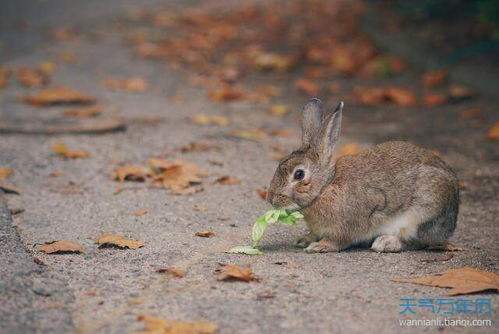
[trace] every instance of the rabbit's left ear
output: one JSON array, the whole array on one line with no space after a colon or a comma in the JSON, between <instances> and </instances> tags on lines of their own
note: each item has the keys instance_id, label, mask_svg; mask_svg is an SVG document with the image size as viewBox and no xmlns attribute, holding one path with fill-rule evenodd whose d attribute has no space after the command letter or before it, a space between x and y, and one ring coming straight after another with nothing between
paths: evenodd
<instances>
[{"instance_id":1,"label":"rabbit's left ear","mask_svg":"<svg viewBox=\"0 0 499 334\"><path fill-rule=\"evenodd\" d=\"M339 138L341 128L342 112L344 104L342 101L336 107L333 112L325 117L322 125L321 130L316 142L315 147L318 151L321 164L325 165L329 165L332 157L333 151Z\"/></svg>"}]
</instances>

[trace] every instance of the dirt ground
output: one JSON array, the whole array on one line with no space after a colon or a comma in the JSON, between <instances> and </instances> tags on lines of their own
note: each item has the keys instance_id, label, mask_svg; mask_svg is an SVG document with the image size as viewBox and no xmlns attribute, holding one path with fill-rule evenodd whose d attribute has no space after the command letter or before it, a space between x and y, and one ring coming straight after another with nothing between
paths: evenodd
<instances>
[{"instance_id":1,"label":"dirt ground","mask_svg":"<svg viewBox=\"0 0 499 334\"><path fill-rule=\"evenodd\" d=\"M192 84L194 69L179 69L166 61L147 60L137 56L124 37L137 23L131 20L117 26L115 19L128 16L134 1L37 2L8 0L0 17L2 22L0 63L12 69L58 59L52 82L77 89L97 98L106 115L117 116L127 124L126 130L96 135L55 134L51 135L0 133L0 167L11 167L15 172L6 180L21 193L1 195L0 216L0 311L1 333L119 333L140 331L144 326L136 317L146 314L172 320L194 321L204 319L217 324L220 333L358 333L375 330L381 333L418 332L497 332L497 312L492 313L493 327L402 328L399 324L401 297L426 298L446 297L444 289L392 282L392 278L437 273L453 268L468 266L497 272L498 208L499 178L497 141L487 140L487 131L497 120L498 95L491 95L472 85L473 73L458 77L475 90L472 99L429 108L418 105L403 107L391 104L368 106L357 103L351 92L356 85L382 85L385 81L355 77L335 76L334 83L341 87L336 94L322 88L321 94L330 108L340 99L346 99L341 144L367 147L392 139L407 140L436 151L454 168L462 184L458 228L450 241L465 250L451 253L416 251L393 254L378 254L366 249L354 249L338 253L308 254L293 246L294 240L307 231L303 223L296 228L273 226L262 240L263 256L225 254L231 246L247 244L255 218L270 207L256 192L267 187L278 163L274 157L298 146L300 138L300 108L308 97L295 88L294 81L303 77L303 69L271 77L253 76L246 84L251 87L270 84L280 87L281 94L269 103L245 99L219 103L208 97L206 87ZM209 175L202 182L203 191L187 195L175 195L166 190L135 182L120 183L112 179L113 170L124 163L141 164L155 156L181 159L195 163ZM0 93L0 119L4 123L41 127L58 118L65 107L41 109L21 103L19 97L37 90L22 87L12 79ZM219 263L249 265L259 280L250 283L217 281ZM98 248L94 240L104 232L121 234L146 243L141 249ZM77 241L86 248L84 254L49 255L37 251L37 244L64 239ZM112 77L143 77L150 86L142 93L110 90L103 82ZM50 150L57 141L90 153L87 159L61 159ZM415 86L424 69L412 64L411 69L390 80L390 84ZM198 113L223 116L231 121L227 126L193 124L190 119ZM76 26L80 38L58 41L48 38L50 28ZM243 139L232 134L239 129L264 129L265 139ZM189 143L204 141L217 148L184 153L178 149ZM280 118L268 114L269 105L280 103L290 107L290 113ZM187 273L180 279L157 273L157 268L178 267ZM238 185L222 185L215 181L226 174L242 181ZM468 298L491 298L495 311L499 300L495 294L476 294ZM466 61L449 68L451 81L453 71L466 74ZM216 232L212 238L198 238L194 234L207 229ZM144 1L141 7L155 9L162 1ZM193 2L170 2L168 8L184 8ZM479 109L481 113L463 117L470 108ZM148 212L140 216L131 214L144 208ZM383 48L392 53L389 38ZM480 68L484 71L494 67L485 63ZM227 2L226 6L238 6L238 2ZM422 312L419 318L435 316Z\"/></svg>"}]
</instances>

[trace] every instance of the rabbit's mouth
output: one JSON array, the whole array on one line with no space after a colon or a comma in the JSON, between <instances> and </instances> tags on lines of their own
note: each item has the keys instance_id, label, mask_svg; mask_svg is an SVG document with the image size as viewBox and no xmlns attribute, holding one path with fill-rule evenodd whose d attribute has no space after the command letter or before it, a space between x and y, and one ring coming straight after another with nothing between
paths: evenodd
<instances>
[{"instance_id":1,"label":"rabbit's mouth","mask_svg":"<svg viewBox=\"0 0 499 334\"><path fill-rule=\"evenodd\" d=\"M293 212L298 211L302 208L299 205L293 202L283 207L277 209L283 209L289 212Z\"/></svg>"}]
</instances>

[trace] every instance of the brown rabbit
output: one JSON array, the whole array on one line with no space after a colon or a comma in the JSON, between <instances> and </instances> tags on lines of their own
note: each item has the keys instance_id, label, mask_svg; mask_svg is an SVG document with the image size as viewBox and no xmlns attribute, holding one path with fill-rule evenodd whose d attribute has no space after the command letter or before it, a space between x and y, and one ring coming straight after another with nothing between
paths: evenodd
<instances>
[{"instance_id":1,"label":"brown rabbit","mask_svg":"<svg viewBox=\"0 0 499 334\"><path fill-rule=\"evenodd\" d=\"M333 161L333 151L339 138L342 115L343 101L331 112L324 112L320 100L312 99L303 107L302 147L281 160L270 185L267 198L274 207L301 211L311 232L298 241L297 245L305 248L306 252L337 252L357 244L372 243L371 249L377 252L394 252L444 244L455 230L459 203L459 190L456 176L449 166L434 153L406 142L399 141L385 142L354 156L344 156Z\"/></svg>"}]
</instances>

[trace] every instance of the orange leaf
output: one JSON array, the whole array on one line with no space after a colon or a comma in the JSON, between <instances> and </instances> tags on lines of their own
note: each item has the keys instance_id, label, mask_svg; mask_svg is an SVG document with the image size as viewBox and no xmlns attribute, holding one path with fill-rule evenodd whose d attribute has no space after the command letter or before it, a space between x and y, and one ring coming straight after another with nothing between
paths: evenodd
<instances>
[{"instance_id":1,"label":"orange leaf","mask_svg":"<svg viewBox=\"0 0 499 334\"><path fill-rule=\"evenodd\" d=\"M4 180L5 179L10 176L13 172L13 169L6 167L0 167L0 181Z\"/></svg>"},{"instance_id":2,"label":"orange leaf","mask_svg":"<svg viewBox=\"0 0 499 334\"><path fill-rule=\"evenodd\" d=\"M266 200L267 196L267 191L264 189L257 189L256 191L260 198L264 200Z\"/></svg>"},{"instance_id":3,"label":"orange leaf","mask_svg":"<svg viewBox=\"0 0 499 334\"><path fill-rule=\"evenodd\" d=\"M134 216L138 217L146 215L148 212L148 210L146 209L140 209L138 210L137 210L131 213Z\"/></svg>"},{"instance_id":4,"label":"orange leaf","mask_svg":"<svg viewBox=\"0 0 499 334\"><path fill-rule=\"evenodd\" d=\"M115 91L120 90L130 92L135 92L137 93L146 91L148 87L148 83L144 79L136 77L124 79L107 79L105 82L106 87L110 89Z\"/></svg>"},{"instance_id":5,"label":"orange leaf","mask_svg":"<svg viewBox=\"0 0 499 334\"><path fill-rule=\"evenodd\" d=\"M137 249L144 246L143 242L125 238L121 235L116 235L108 233L104 233L97 239L96 243L100 245L100 247L107 246L115 246L121 248Z\"/></svg>"},{"instance_id":6,"label":"orange leaf","mask_svg":"<svg viewBox=\"0 0 499 334\"><path fill-rule=\"evenodd\" d=\"M26 87L39 87L44 85L48 83L48 77L38 70L35 70L24 67L19 68L16 74L18 80L20 84Z\"/></svg>"},{"instance_id":7,"label":"orange leaf","mask_svg":"<svg viewBox=\"0 0 499 334\"><path fill-rule=\"evenodd\" d=\"M52 151L62 157L72 159L82 158L86 158L90 156L89 152L82 150L70 150L67 146L67 145L61 142L57 143L55 143L52 147Z\"/></svg>"},{"instance_id":8,"label":"orange leaf","mask_svg":"<svg viewBox=\"0 0 499 334\"><path fill-rule=\"evenodd\" d=\"M102 107L98 106L89 106L91 107L87 107L77 108L65 110L63 114L66 116L78 118L89 118L94 117L102 113Z\"/></svg>"},{"instance_id":9,"label":"orange leaf","mask_svg":"<svg viewBox=\"0 0 499 334\"><path fill-rule=\"evenodd\" d=\"M295 87L300 91L305 93L310 96L316 96L319 92L320 88L318 84L307 79L299 79L295 81Z\"/></svg>"},{"instance_id":10,"label":"orange leaf","mask_svg":"<svg viewBox=\"0 0 499 334\"><path fill-rule=\"evenodd\" d=\"M414 93L407 89L403 88L394 87L390 87L386 89L385 94L388 99L398 105L406 107L413 106L416 104L416 98L414 94Z\"/></svg>"},{"instance_id":11,"label":"orange leaf","mask_svg":"<svg viewBox=\"0 0 499 334\"><path fill-rule=\"evenodd\" d=\"M138 320L144 322L145 327L143 331L139 332L139 334L215 334L219 328L214 323L201 321L193 322L186 322L171 320L166 320L156 317L149 316L145 315L138 316Z\"/></svg>"},{"instance_id":12,"label":"orange leaf","mask_svg":"<svg viewBox=\"0 0 499 334\"><path fill-rule=\"evenodd\" d=\"M429 286L447 288L451 288L448 294L452 296L457 295L461 295L487 291L491 290L495 291L499 290L499 275L491 272L482 271L474 268L464 267L465 268L450 269L441 274L423 276L416 278L401 278L393 279L395 282L410 283Z\"/></svg>"},{"instance_id":13,"label":"orange leaf","mask_svg":"<svg viewBox=\"0 0 499 334\"><path fill-rule=\"evenodd\" d=\"M195 236L207 238L214 236L216 234L212 231L205 230L207 231L200 231L195 233Z\"/></svg>"},{"instance_id":14,"label":"orange leaf","mask_svg":"<svg viewBox=\"0 0 499 334\"><path fill-rule=\"evenodd\" d=\"M229 120L227 117L223 116L215 115L197 114L192 117L192 122L198 125L211 125L226 126L229 124Z\"/></svg>"},{"instance_id":15,"label":"orange leaf","mask_svg":"<svg viewBox=\"0 0 499 334\"><path fill-rule=\"evenodd\" d=\"M224 102L238 100L242 98L244 94L243 93L241 89L229 85L225 85L215 90L210 91L208 95L212 101L219 102Z\"/></svg>"},{"instance_id":16,"label":"orange leaf","mask_svg":"<svg viewBox=\"0 0 499 334\"><path fill-rule=\"evenodd\" d=\"M423 100L424 105L428 107L432 107L442 105L448 102L448 98L446 95L435 93L428 93L424 95Z\"/></svg>"},{"instance_id":17,"label":"orange leaf","mask_svg":"<svg viewBox=\"0 0 499 334\"><path fill-rule=\"evenodd\" d=\"M499 121L496 121L494 125L489 130L487 133L487 138L490 140L495 141L499 140Z\"/></svg>"},{"instance_id":18,"label":"orange leaf","mask_svg":"<svg viewBox=\"0 0 499 334\"><path fill-rule=\"evenodd\" d=\"M95 103L96 99L95 98L81 93L72 89L60 86L61 87L49 88L45 89L39 92L38 94L30 96L25 96L23 99L25 102L35 106L42 106L62 104L91 104Z\"/></svg>"},{"instance_id":19,"label":"orange leaf","mask_svg":"<svg viewBox=\"0 0 499 334\"><path fill-rule=\"evenodd\" d=\"M153 182L158 186L160 186L170 190L173 194L188 194L196 192L203 189L194 186L201 184L201 177L205 176L205 173L200 170L195 164L189 162L178 160L172 161L153 158L149 160L149 164L154 171Z\"/></svg>"},{"instance_id":20,"label":"orange leaf","mask_svg":"<svg viewBox=\"0 0 499 334\"><path fill-rule=\"evenodd\" d=\"M441 70L430 71L425 73L422 77L422 81L424 86L428 87L432 87L437 86L443 84L446 80L448 75L448 71L445 69L439 69Z\"/></svg>"},{"instance_id":21,"label":"orange leaf","mask_svg":"<svg viewBox=\"0 0 499 334\"><path fill-rule=\"evenodd\" d=\"M115 179L121 182L128 181L141 182L145 182L146 177L150 175L150 171L146 167L142 166L134 165L127 165L116 168L114 172L114 179Z\"/></svg>"},{"instance_id":22,"label":"orange leaf","mask_svg":"<svg viewBox=\"0 0 499 334\"><path fill-rule=\"evenodd\" d=\"M214 181L217 183L223 185L237 185L241 183L242 182L238 179L234 177L228 176L227 175L221 177Z\"/></svg>"},{"instance_id":23,"label":"orange leaf","mask_svg":"<svg viewBox=\"0 0 499 334\"><path fill-rule=\"evenodd\" d=\"M157 270L158 273L166 273L172 276L177 278L181 278L185 276L185 271L179 268L173 267L170 267L166 268L162 268Z\"/></svg>"},{"instance_id":24,"label":"orange leaf","mask_svg":"<svg viewBox=\"0 0 499 334\"><path fill-rule=\"evenodd\" d=\"M83 253L85 248L81 245L75 242L67 240L56 241L48 242L38 248L38 250L42 252L47 254L60 253Z\"/></svg>"},{"instance_id":25,"label":"orange leaf","mask_svg":"<svg viewBox=\"0 0 499 334\"><path fill-rule=\"evenodd\" d=\"M219 274L218 276L218 280L237 280L241 281L248 282L255 280L257 280L252 271L250 267L241 267L236 265L232 265L228 264L229 265L224 265L218 270Z\"/></svg>"}]
</instances>

